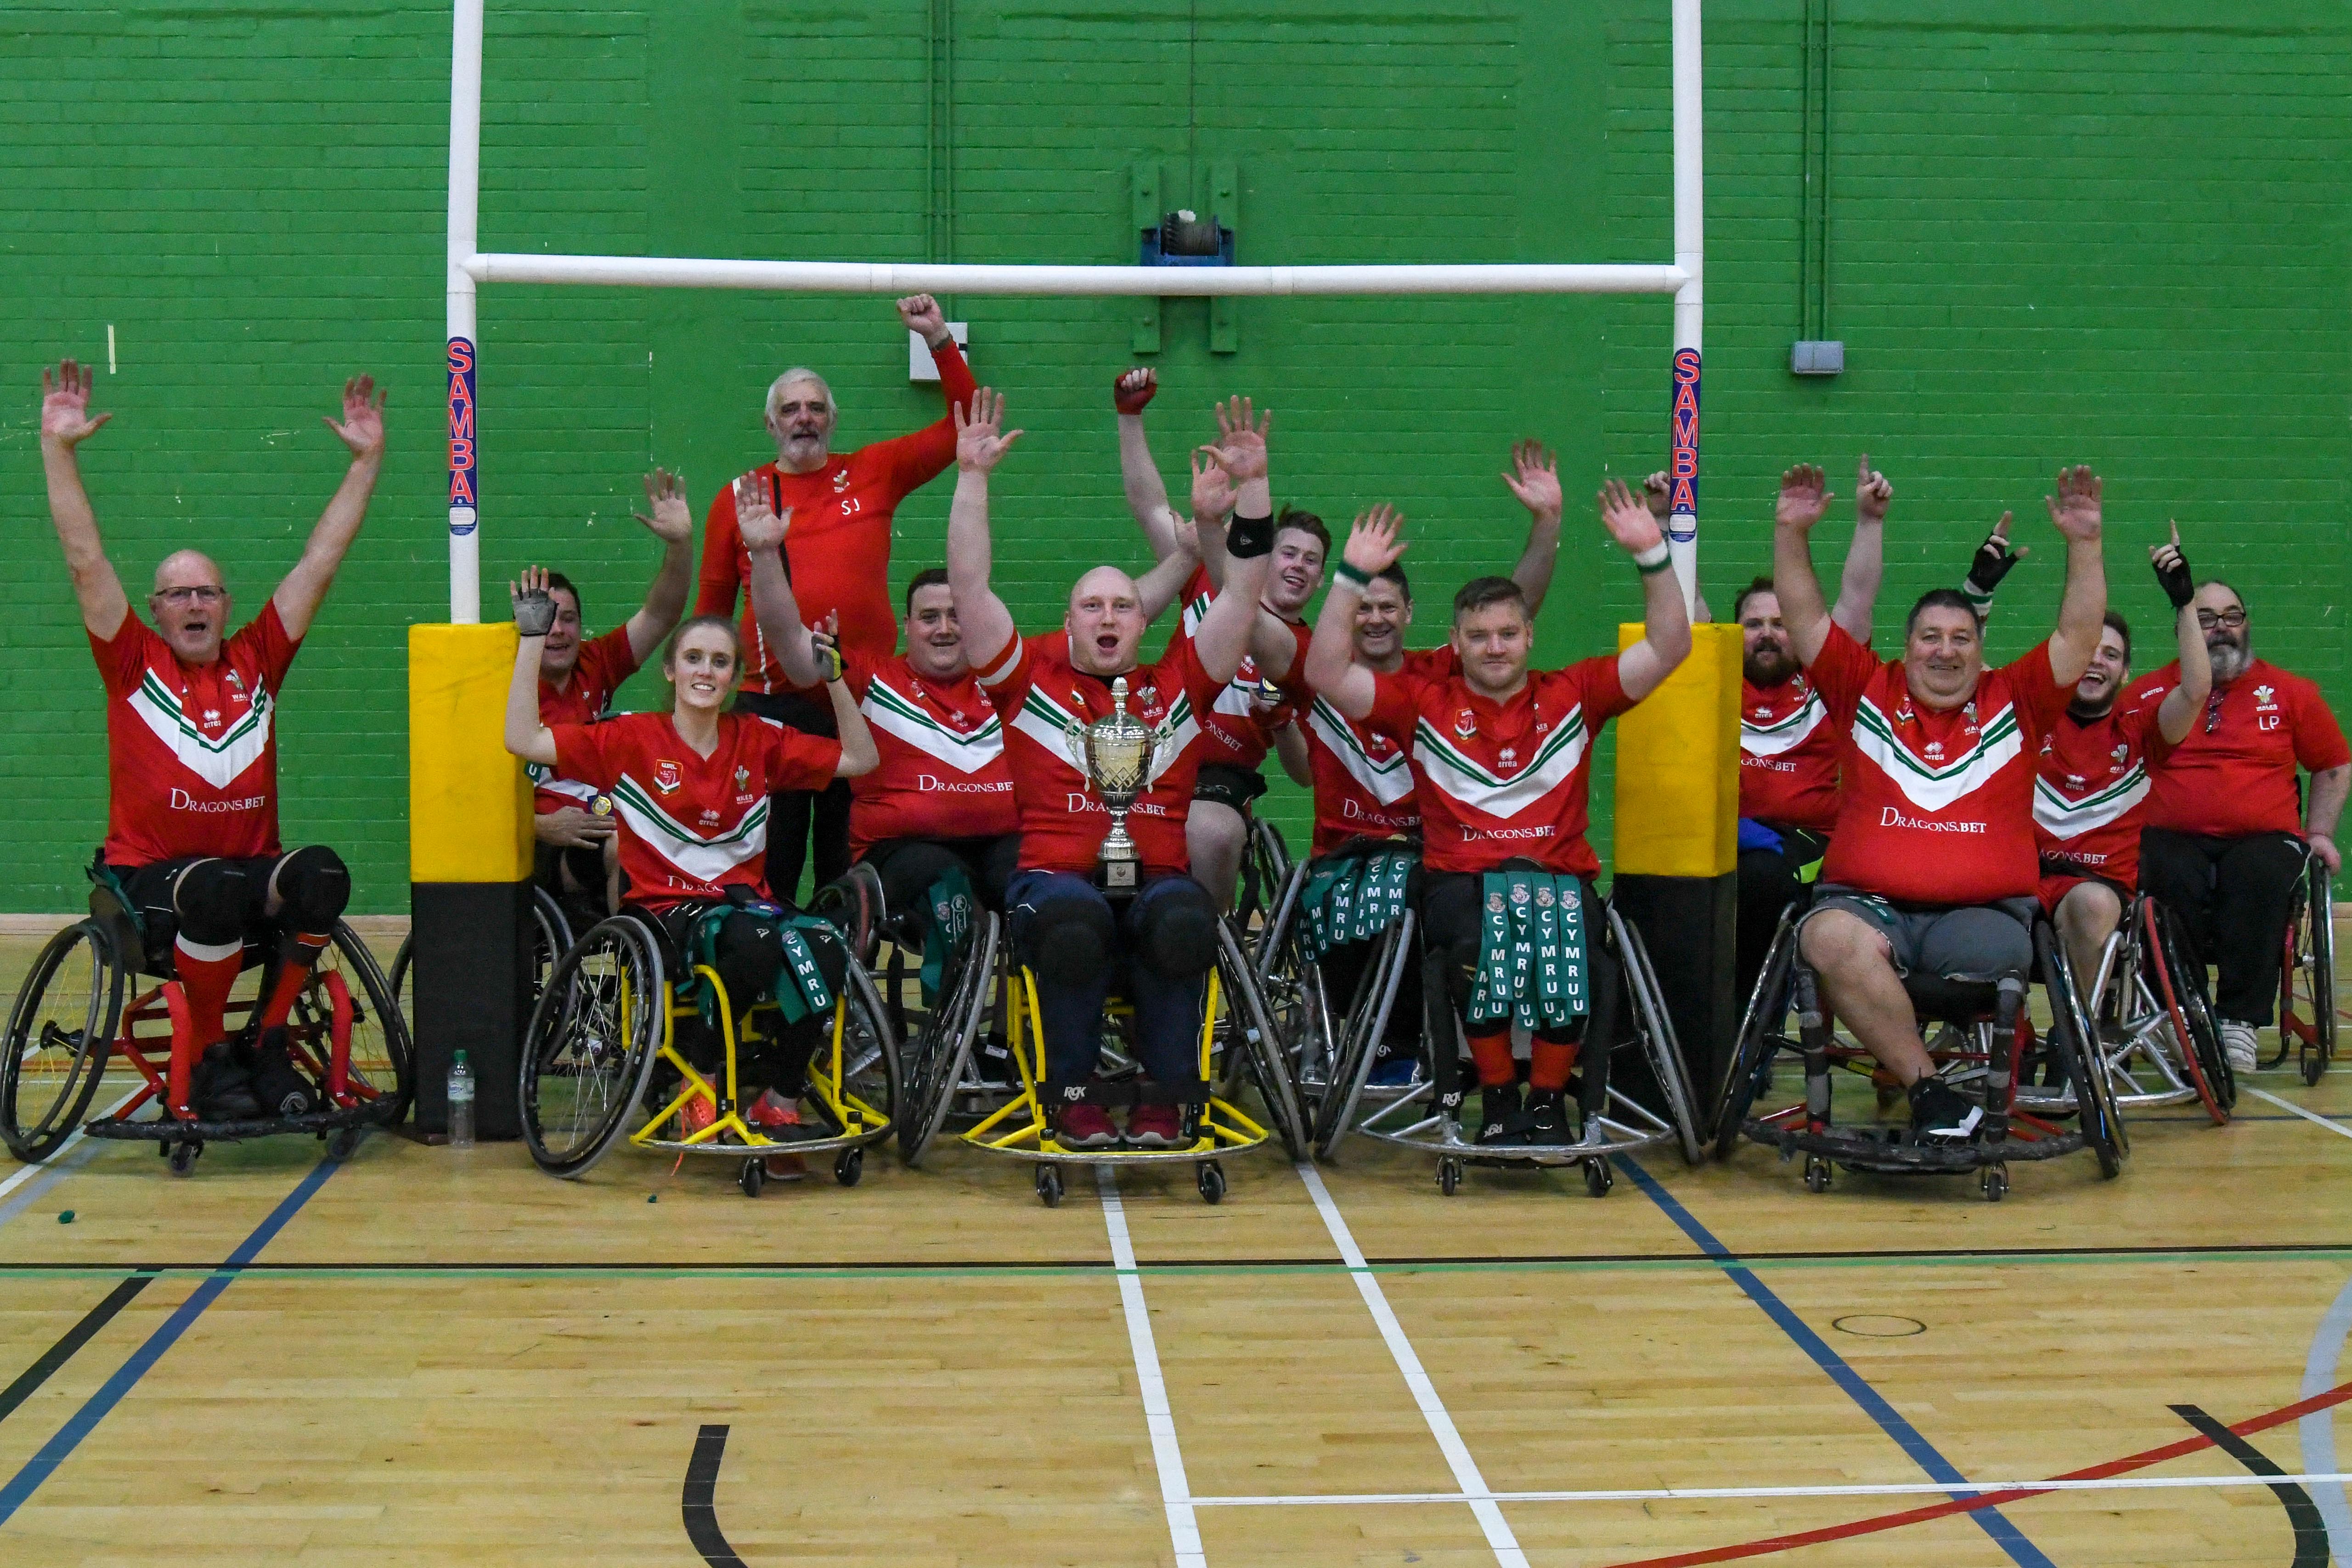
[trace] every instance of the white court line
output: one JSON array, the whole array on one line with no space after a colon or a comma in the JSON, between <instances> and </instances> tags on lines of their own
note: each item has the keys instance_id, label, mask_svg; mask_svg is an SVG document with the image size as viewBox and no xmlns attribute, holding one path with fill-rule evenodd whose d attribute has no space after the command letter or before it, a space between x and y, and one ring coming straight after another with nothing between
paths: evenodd
<instances>
[{"instance_id":1,"label":"white court line","mask_svg":"<svg viewBox=\"0 0 2352 1568\"><path fill-rule=\"evenodd\" d=\"M2246 1085L2246 1092L2323 1127L2341 1136L2352 1139L2352 1128L2263 1089Z\"/></svg>"},{"instance_id":2,"label":"white court line","mask_svg":"<svg viewBox=\"0 0 2352 1568\"><path fill-rule=\"evenodd\" d=\"M1861 1497L2022 1491L2124 1490L2336 1483L2352 1480L2352 1474L2329 1472L2273 1476L2246 1474L2172 1478L2117 1478L2070 1480L2056 1479L1967 1483L1938 1482L1735 1488L1685 1488L1463 1493L1336 1494L1246 1497L1198 1497L1191 1500L1196 1508L1459 1503L1473 1496L1495 1502L1582 1502Z\"/></svg>"},{"instance_id":3,"label":"white court line","mask_svg":"<svg viewBox=\"0 0 2352 1568\"><path fill-rule=\"evenodd\" d=\"M0 1182L0 1199L5 1199L17 1186L45 1173L61 1174L59 1163L63 1157L87 1138L86 1133L77 1128L65 1141L48 1161L39 1164L26 1164ZM143 1084L131 1089L101 1114L110 1118L141 1091Z\"/></svg>"},{"instance_id":4,"label":"white court line","mask_svg":"<svg viewBox=\"0 0 2352 1568\"><path fill-rule=\"evenodd\" d=\"M1206 1568L1204 1554L1137 1264L1113 1169L1098 1163L1095 1170L1160 1488L1178 1568Z\"/></svg>"},{"instance_id":5,"label":"white court line","mask_svg":"<svg viewBox=\"0 0 2352 1568\"><path fill-rule=\"evenodd\" d=\"M1490 1491L1446 1409L1424 1371L1367 1262L1317 1170L1302 1161L1297 1168L1456 1481L1456 1494L1433 1494L1430 1500L1469 1503L1501 1568L1528 1568L1527 1560L1499 1507L1498 1495Z\"/></svg>"}]
</instances>

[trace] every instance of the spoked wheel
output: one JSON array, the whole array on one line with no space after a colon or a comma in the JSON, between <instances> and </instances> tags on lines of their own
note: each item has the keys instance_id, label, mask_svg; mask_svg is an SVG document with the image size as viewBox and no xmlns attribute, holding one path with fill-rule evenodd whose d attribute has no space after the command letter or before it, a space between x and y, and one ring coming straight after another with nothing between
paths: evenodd
<instances>
[{"instance_id":1,"label":"spoked wheel","mask_svg":"<svg viewBox=\"0 0 2352 1568\"><path fill-rule=\"evenodd\" d=\"M917 1167L944 1123L956 1097L995 990L1002 926L993 911L985 911L954 961L945 986L903 1054L905 1113L897 1123L900 1157L908 1167Z\"/></svg>"},{"instance_id":2,"label":"spoked wheel","mask_svg":"<svg viewBox=\"0 0 2352 1568\"><path fill-rule=\"evenodd\" d=\"M348 1040L347 1089L357 1100L377 1106L380 1125L392 1128L404 1120L415 1096L415 1066L407 1016L396 1002L396 994L362 939L341 921L295 1001L288 1021L288 1040L296 1058L324 1088L339 1033Z\"/></svg>"},{"instance_id":3,"label":"spoked wheel","mask_svg":"<svg viewBox=\"0 0 2352 1568\"><path fill-rule=\"evenodd\" d=\"M1794 910L1784 912L1746 1008L1732 1058L1727 1067L1710 1127L1717 1158L1728 1159L1738 1145L1748 1113L1769 1083L1782 1016L1787 1008L1787 981L1796 955Z\"/></svg>"},{"instance_id":4,"label":"spoked wheel","mask_svg":"<svg viewBox=\"0 0 2352 1568\"><path fill-rule=\"evenodd\" d=\"M2143 954L2157 999L2171 1017L2174 1040L2180 1048L2180 1063L2208 1112L2218 1124L2226 1122L2238 1097L2235 1078L2225 1053L2217 1024L2207 1002L2202 967L2190 957L2177 919L2154 900L2142 900Z\"/></svg>"},{"instance_id":5,"label":"spoked wheel","mask_svg":"<svg viewBox=\"0 0 2352 1568\"><path fill-rule=\"evenodd\" d=\"M1232 1028L1228 1049L1238 1049L1268 1113L1268 1118L1293 1161L1307 1158L1309 1142L1291 1077L1289 1054L1276 1037L1247 959L1229 921L1219 928L1220 955L1223 969L1223 994Z\"/></svg>"},{"instance_id":6,"label":"spoked wheel","mask_svg":"<svg viewBox=\"0 0 2352 1568\"><path fill-rule=\"evenodd\" d=\"M1639 1036L1686 1163L1696 1166L1706 1158L1706 1146L1696 1117L1696 1100L1669 1012L1661 993L1639 929L1618 914L1612 904L1609 909L1609 926L1616 940L1631 1005L1631 1019Z\"/></svg>"},{"instance_id":7,"label":"spoked wheel","mask_svg":"<svg viewBox=\"0 0 2352 1568\"><path fill-rule=\"evenodd\" d=\"M2129 1152L2127 1137L2115 1099L2113 1083L2097 1052L2095 1028L2074 984L2070 968L2048 923L2038 924L2034 935L2054 1017L2048 1042L2074 1094L2081 1133L2095 1153L2103 1177L2119 1176Z\"/></svg>"},{"instance_id":8,"label":"spoked wheel","mask_svg":"<svg viewBox=\"0 0 2352 1568\"><path fill-rule=\"evenodd\" d=\"M2283 1047L2290 1037L2295 1042L2300 1073L2306 1086L2315 1085L2331 1064L2338 1026L2334 997L2332 892L2327 868L2314 856L2289 912L2281 982L2280 1030Z\"/></svg>"},{"instance_id":9,"label":"spoked wheel","mask_svg":"<svg viewBox=\"0 0 2352 1568\"><path fill-rule=\"evenodd\" d=\"M1265 923L1292 868L1285 839L1276 826L1251 814L1248 838L1233 915L1237 928L1246 936L1255 923Z\"/></svg>"},{"instance_id":10,"label":"spoked wheel","mask_svg":"<svg viewBox=\"0 0 2352 1568\"><path fill-rule=\"evenodd\" d=\"M843 998L847 1013L841 1025L841 1090L845 1100L855 1100L863 1111L895 1125L907 1103L902 1077L901 1053L884 1005L865 968L852 958ZM811 1068L812 1077L828 1065L828 1055L821 1051Z\"/></svg>"},{"instance_id":11,"label":"spoked wheel","mask_svg":"<svg viewBox=\"0 0 2352 1568\"><path fill-rule=\"evenodd\" d=\"M55 934L38 953L10 1013L5 1044L5 1067L0 1067L0 1132L18 1160L36 1163L49 1157L81 1123L104 1070L121 1010L127 976L116 960L110 939L95 921L83 921Z\"/></svg>"},{"instance_id":12,"label":"spoked wheel","mask_svg":"<svg viewBox=\"0 0 2352 1568\"><path fill-rule=\"evenodd\" d=\"M572 931L561 903L543 888L535 887L531 931L532 946L527 973L530 980L530 1001L534 1005L558 963L572 943Z\"/></svg>"},{"instance_id":13,"label":"spoked wheel","mask_svg":"<svg viewBox=\"0 0 2352 1568\"><path fill-rule=\"evenodd\" d=\"M407 1024L412 1043L415 1039L415 1017L414 1003L412 972L415 939L413 932L404 939L387 973L388 986L397 1008Z\"/></svg>"},{"instance_id":14,"label":"spoked wheel","mask_svg":"<svg viewBox=\"0 0 2352 1568\"><path fill-rule=\"evenodd\" d=\"M523 1137L537 1164L553 1175L576 1179L592 1168L626 1131L651 1074L662 1033L666 980L658 950L645 928L633 917L608 918L589 931L558 963L531 1016L522 1051L519 1096Z\"/></svg>"}]
</instances>

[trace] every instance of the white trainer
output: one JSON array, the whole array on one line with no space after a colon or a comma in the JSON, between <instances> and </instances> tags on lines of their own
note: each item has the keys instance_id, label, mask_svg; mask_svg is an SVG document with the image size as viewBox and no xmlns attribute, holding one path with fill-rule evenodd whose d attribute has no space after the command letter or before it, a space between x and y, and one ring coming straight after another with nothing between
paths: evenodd
<instances>
[{"instance_id":1,"label":"white trainer","mask_svg":"<svg viewBox=\"0 0 2352 1568\"><path fill-rule=\"evenodd\" d=\"M2232 1073L2250 1073L2256 1070L2258 1055L2257 1032L2253 1026L2238 1021L2223 1019L2218 1022L2225 1057Z\"/></svg>"}]
</instances>

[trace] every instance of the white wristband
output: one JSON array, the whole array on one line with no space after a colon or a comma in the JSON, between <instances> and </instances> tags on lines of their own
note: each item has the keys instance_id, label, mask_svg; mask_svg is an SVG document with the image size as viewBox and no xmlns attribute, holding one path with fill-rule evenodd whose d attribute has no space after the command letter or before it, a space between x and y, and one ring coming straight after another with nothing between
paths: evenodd
<instances>
[{"instance_id":1,"label":"white wristband","mask_svg":"<svg viewBox=\"0 0 2352 1568\"><path fill-rule=\"evenodd\" d=\"M1668 561L1670 553L1668 543L1662 540L1647 549L1637 552L1633 556L1634 564L1644 574L1652 574L1661 569Z\"/></svg>"}]
</instances>

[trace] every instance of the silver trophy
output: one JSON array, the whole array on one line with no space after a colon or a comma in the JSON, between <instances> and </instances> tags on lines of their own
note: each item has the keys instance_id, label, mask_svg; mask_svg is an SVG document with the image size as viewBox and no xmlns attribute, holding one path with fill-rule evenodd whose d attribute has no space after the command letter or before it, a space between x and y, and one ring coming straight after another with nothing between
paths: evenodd
<instances>
[{"instance_id":1,"label":"silver trophy","mask_svg":"<svg viewBox=\"0 0 2352 1568\"><path fill-rule=\"evenodd\" d=\"M1139 854L1127 827L1127 817L1144 784L1158 737L1157 731L1127 712L1128 680L1122 676L1112 680L1113 712L1066 734L1072 759L1110 814L1111 825L1100 848L1101 884L1106 889L1132 890L1138 884Z\"/></svg>"}]
</instances>

